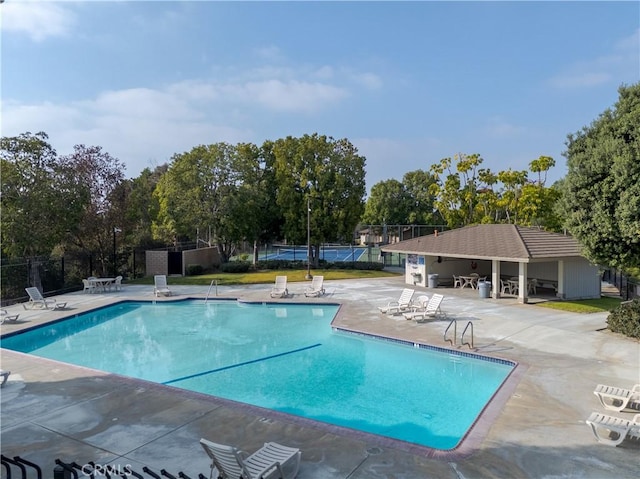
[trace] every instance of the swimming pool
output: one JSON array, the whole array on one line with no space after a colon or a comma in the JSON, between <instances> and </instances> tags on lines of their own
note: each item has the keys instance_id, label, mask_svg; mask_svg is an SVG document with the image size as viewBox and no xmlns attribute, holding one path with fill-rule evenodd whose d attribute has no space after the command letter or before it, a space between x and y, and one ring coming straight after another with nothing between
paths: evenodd
<instances>
[{"instance_id":1,"label":"swimming pool","mask_svg":"<svg viewBox=\"0 0 640 479\"><path fill-rule=\"evenodd\" d=\"M332 330L331 322L338 310L338 305L254 304L225 301L186 300L173 302L125 302L2 339L2 347L48 358L182 388L441 450L449 450L456 447L513 368L511 363L414 347Z\"/></svg>"}]
</instances>

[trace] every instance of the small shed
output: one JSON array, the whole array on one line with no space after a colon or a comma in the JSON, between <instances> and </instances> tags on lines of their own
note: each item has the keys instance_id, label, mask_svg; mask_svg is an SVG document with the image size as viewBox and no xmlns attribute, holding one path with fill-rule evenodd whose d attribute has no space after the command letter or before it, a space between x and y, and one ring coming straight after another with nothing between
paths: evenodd
<instances>
[{"instance_id":1,"label":"small shed","mask_svg":"<svg viewBox=\"0 0 640 479\"><path fill-rule=\"evenodd\" d=\"M406 255L405 278L406 283L427 287L431 278L431 285L453 283L453 276L476 273L491 283L491 296L498 299L501 295L501 280L509 278L518 282L518 301L526 304L532 279L542 288L553 290L559 299L584 299L599 298L601 294L601 280L598 266L590 263L582 254L580 245L576 239L569 235L548 232L540 229L509 224L480 224L419 237L382 247L383 252L402 253Z\"/></svg>"}]
</instances>

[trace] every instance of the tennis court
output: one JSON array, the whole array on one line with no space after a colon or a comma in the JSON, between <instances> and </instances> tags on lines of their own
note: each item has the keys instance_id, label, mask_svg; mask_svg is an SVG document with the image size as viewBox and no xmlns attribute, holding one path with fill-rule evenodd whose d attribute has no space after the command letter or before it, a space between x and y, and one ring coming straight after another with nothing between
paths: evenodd
<instances>
[{"instance_id":1,"label":"tennis court","mask_svg":"<svg viewBox=\"0 0 640 479\"><path fill-rule=\"evenodd\" d=\"M321 247L319 257L322 260L333 262L362 261L368 261L367 248L359 247ZM307 261L307 247L276 247L262 259L270 260Z\"/></svg>"}]
</instances>

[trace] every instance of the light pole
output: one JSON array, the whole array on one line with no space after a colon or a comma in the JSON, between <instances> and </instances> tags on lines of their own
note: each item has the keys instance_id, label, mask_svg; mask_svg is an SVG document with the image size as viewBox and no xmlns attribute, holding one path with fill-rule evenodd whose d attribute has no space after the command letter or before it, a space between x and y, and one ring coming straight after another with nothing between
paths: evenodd
<instances>
[{"instance_id":1,"label":"light pole","mask_svg":"<svg viewBox=\"0 0 640 479\"><path fill-rule=\"evenodd\" d=\"M309 280L313 278L310 272L311 253L310 234L310 199L308 196L307 201L307 255L308 259L307 264L307 273L305 279Z\"/></svg>"},{"instance_id":2,"label":"light pole","mask_svg":"<svg viewBox=\"0 0 640 479\"><path fill-rule=\"evenodd\" d=\"M121 232L121 228L114 227L113 230L113 276L114 278L117 274L116 263L116 233Z\"/></svg>"}]
</instances>

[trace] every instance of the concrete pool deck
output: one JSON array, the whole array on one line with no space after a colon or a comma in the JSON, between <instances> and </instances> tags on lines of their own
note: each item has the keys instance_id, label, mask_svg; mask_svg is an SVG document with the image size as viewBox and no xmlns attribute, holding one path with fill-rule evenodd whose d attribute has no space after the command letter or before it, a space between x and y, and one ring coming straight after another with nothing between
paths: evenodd
<instances>
[{"instance_id":1,"label":"concrete pool deck","mask_svg":"<svg viewBox=\"0 0 640 479\"><path fill-rule=\"evenodd\" d=\"M50 476L56 457L67 462L128 465L140 473L144 465L159 474L162 467L175 476L180 471L194 479L201 473L209 476L209 460L197 442L201 437L253 451L269 440L302 449L299 478L506 478L574 477L579 478L636 478L640 467L640 445L627 441L615 448L597 443L584 421L593 410L630 419L633 412L605 412L592 392L598 382L628 388L640 381L640 342L606 331L606 313L574 314L516 302L515 298L480 299L477 290L438 288L445 296L442 307L449 319L419 323L382 315L377 307L397 299L405 285L400 277L365 280L325 281L326 297L306 299L302 293L307 283L289 283L290 297L281 302L330 302L342 304L334 325L450 349L442 336L451 318L459 319L456 351L470 351L467 346L459 347L461 331L470 320L473 324L476 353L517 361L520 365L458 450L444 455L362 434L176 389L43 359L1 349L1 368L13 372L1 390L1 453L8 457L20 456L43 467L44 474ZM61 295L55 298L69 303L63 311L24 310L20 304L6 308L10 314L20 313L19 321L2 324L2 335L127 299L153 300L153 286L124 285L121 292ZM210 296L269 302L270 285L217 287ZM208 287L171 286L175 299L206 296ZM416 294L431 294L432 289L416 287Z\"/></svg>"}]
</instances>

